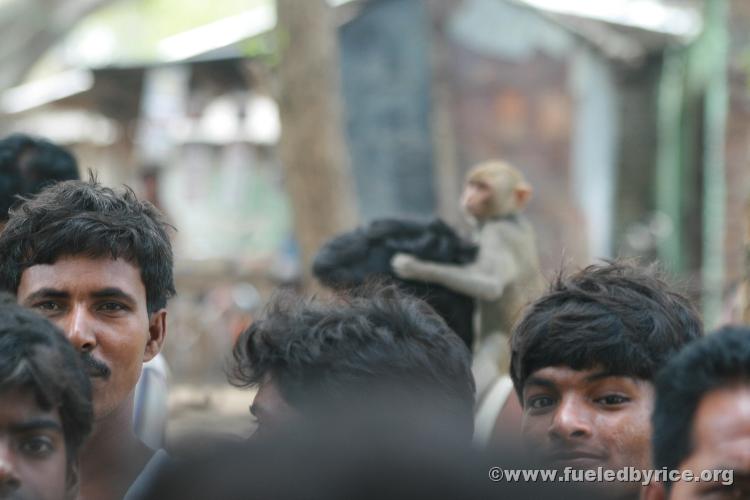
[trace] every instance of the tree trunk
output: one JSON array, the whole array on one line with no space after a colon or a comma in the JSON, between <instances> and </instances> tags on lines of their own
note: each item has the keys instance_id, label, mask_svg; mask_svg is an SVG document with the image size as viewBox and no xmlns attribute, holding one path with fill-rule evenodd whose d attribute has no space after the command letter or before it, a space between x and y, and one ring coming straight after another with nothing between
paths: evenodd
<instances>
[{"instance_id":1,"label":"tree trunk","mask_svg":"<svg viewBox=\"0 0 750 500\"><path fill-rule=\"evenodd\" d=\"M459 200L464 180L458 162L451 104L451 93L449 57L447 22L455 5L440 1L426 1L425 5L430 21L430 56L432 71L432 110L431 123L433 134L435 189L437 201L437 211L440 217L454 227L462 226L464 230L468 230L468 225L459 208Z\"/></svg>"},{"instance_id":2,"label":"tree trunk","mask_svg":"<svg viewBox=\"0 0 750 500\"><path fill-rule=\"evenodd\" d=\"M325 0L278 0L278 37L281 56L280 71L280 111L282 124L281 157L284 167L286 186L292 205L296 237L301 251L303 275L303 282L309 284L311 260L322 244L334 234L353 228L357 221L352 178L342 124L342 113L337 38L331 9Z\"/></svg>"}]
</instances>

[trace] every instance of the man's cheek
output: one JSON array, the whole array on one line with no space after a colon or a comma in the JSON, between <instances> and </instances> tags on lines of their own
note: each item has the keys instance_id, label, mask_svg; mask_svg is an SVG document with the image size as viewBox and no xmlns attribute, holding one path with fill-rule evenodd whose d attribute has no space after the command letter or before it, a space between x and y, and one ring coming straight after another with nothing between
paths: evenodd
<instances>
[{"instance_id":1,"label":"man's cheek","mask_svg":"<svg viewBox=\"0 0 750 500\"><path fill-rule=\"evenodd\" d=\"M544 444L547 434L546 430L548 426L545 418L537 416L530 416L526 413L524 413L521 430L523 443L528 447L533 448Z\"/></svg>"},{"instance_id":2,"label":"man's cheek","mask_svg":"<svg viewBox=\"0 0 750 500\"><path fill-rule=\"evenodd\" d=\"M624 466L634 466L648 469L650 462L650 423L648 416L638 413L624 415L611 425L607 426L610 432L604 433L610 437L612 444L611 451L614 458Z\"/></svg>"}]
</instances>

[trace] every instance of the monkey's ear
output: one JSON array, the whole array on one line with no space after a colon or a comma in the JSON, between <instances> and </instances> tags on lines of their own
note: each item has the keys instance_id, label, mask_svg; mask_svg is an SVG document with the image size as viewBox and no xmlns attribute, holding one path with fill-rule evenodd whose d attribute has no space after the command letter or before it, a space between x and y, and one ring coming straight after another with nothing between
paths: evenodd
<instances>
[{"instance_id":1,"label":"monkey's ear","mask_svg":"<svg viewBox=\"0 0 750 500\"><path fill-rule=\"evenodd\" d=\"M523 209L530 199L533 191L532 187L527 183L521 181L514 189L513 195L516 207L517 210Z\"/></svg>"}]
</instances>

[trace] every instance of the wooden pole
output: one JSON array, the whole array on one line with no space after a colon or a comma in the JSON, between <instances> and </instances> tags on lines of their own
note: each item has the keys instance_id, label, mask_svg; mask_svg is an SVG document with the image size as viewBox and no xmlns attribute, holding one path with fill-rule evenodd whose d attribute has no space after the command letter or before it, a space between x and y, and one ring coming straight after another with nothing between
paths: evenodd
<instances>
[{"instance_id":1,"label":"wooden pole","mask_svg":"<svg viewBox=\"0 0 750 500\"><path fill-rule=\"evenodd\" d=\"M280 82L280 109L282 128L280 151L284 169L287 191L291 199L296 238L300 246L304 285L311 283L310 265L313 257L323 243L332 236L355 226L358 219L349 157L343 132L337 33L331 10L326 0L278 0L278 37L281 59L279 70Z\"/></svg>"}]
</instances>

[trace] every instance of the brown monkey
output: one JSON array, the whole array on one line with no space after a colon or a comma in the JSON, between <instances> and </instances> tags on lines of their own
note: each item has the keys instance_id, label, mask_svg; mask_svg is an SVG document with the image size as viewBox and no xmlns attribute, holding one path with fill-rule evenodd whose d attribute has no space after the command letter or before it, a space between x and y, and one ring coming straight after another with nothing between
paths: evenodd
<instances>
[{"instance_id":1,"label":"brown monkey","mask_svg":"<svg viewBox=\"0 0 750 500\"><path fill-rule=\"evenodd\" d=\"M489 161L473 167L468 174L461 202L463 208L476 227L476 236L479 246L479 253L475 262L465 265L451 265L423 261L406 254L396 254L391 263L395 273L402 278L433 283L476 298L478 302L477 342L475 346L475 373L478 396L500 374L507 374L509 358L507 338L512 324L523 306L542 291L543 286L533 229L521 213L532 192L531 187L516 168L502 161Z\"/></svg>"}]
</instances>

